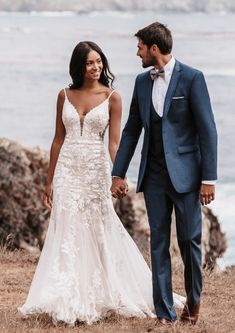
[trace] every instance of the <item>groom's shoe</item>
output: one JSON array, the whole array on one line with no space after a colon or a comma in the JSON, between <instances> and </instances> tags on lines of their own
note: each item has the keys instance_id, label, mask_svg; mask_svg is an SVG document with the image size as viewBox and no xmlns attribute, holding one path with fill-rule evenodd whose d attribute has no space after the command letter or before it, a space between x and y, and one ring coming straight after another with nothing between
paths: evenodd
<instances>
[{"instance_id":1,"label":"groom's shoe","mask_svg":"<svg viewBox=\"0 0 235 333\"><path fill-rule=\"evenodd\" d=\"M186 303L183 310L182 315L181 314L180 320L185 323L189 323L195 325L199 317L199 315L200 303L199 303L195 305L191 305L193 304Z\"/></svg>"}]
</instances>

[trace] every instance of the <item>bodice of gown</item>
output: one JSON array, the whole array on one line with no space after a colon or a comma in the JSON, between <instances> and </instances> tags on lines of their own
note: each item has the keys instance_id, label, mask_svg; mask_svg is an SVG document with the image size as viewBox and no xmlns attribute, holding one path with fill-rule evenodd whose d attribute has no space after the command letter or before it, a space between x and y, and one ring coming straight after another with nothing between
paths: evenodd
<instances>
[{"instance_id":1,"label":"bodice of gown","mask_svg":"<svg viewBox=\"0 0 235 333\"><path fill-rule=\"evenodd\" d=\"M100 207L100 202L111 204L111 195L110 191L111 179L111 173L109 160L107 150L104 144L104 135L109 123L109 98L113 92L101 103L87 113L82 119L78 112L68 99L65 91L65 99L62 114L62 118L66 131L65 139L61 149L57 163L53 180L53 193L55 205L58 206L57 211L65 210L69 209L75 216L79 211L83 210L86 215L93 216L95 208ZM90 204L92 200L93 206L88 210L87 208ZM107 199L109 201L102 201Z\"/></svg>"},{"instance_id":2,"label":"bodice of gown","mask_svg":"<svg viewBox=\"0 0 235 333\"><path fill-rule=\"evenodd\" d=\"M97 106L93 108L84 116L80 116L79 112L70 102L67 97L65 92L65 98L62 118L66 131L65 143L72 143L79 144L77 143L96 142L102 142L104 135L109 123L109 107L108 109L109 98L112 93L101 103Z\"/></svg>"}]
</instances>

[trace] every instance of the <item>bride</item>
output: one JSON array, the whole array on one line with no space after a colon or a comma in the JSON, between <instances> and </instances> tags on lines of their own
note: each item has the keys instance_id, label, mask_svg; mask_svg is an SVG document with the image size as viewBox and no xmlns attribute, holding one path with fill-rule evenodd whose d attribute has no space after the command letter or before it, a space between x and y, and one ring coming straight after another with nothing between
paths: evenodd
<instances>
[{"instance_id":1,"label":"bride","mask_svg":"<svg viewBox=\"0 0 235 333\"><path fill-rule=\"evenodd\" d=\"M73 52L70 63L70 73L73 84L59 92L57 103L56 130L51 149L44 203L52 212L45 242L25 304L18 309L25 316L47 312L55 321L63 321L73 326L77 321L89 324L105 317L112 312L128 317L155 317L152 296L151 272L136 245L123 226L114 210L110 193L111 175L108 155L103 140L105 132L109 127L109 153L112 161L114 161L119 143L121 116L121 99L118 93L110 88L114 79L104 53L95 43L86 41L78 43ZM174 294L174 302L181 308L184 298Z\"/></svg>"}]
</instances>

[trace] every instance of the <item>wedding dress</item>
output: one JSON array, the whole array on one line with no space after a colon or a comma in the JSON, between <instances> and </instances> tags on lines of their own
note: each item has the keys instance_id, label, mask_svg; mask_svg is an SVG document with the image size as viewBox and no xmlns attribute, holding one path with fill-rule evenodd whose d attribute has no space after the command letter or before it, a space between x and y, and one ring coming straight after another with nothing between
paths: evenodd
<instances>
[{"instance_id":1,"label":"wedding dress","mask_svg":"<svg viewBox=\"0 0 235 333\"><path fill-rule=\"evenodd\" d=\"M50 221L43 249L39 261L25 304L18 309L25 316L32 314L47 313L56 321L62 321L72 325L77 321L85 322L90 324L107 316L112 312L129 317L135 316L140 317L155 317L152 296L152 289L151 272L136 245L123 226L114 210L110 192L111 178L109 159L103 140L104 135L109 123L109 98L113 92L100 104L92 109L82 118L67 97L65 88L65 98L62 119L66 129L66 136L58 158L53 181L53 202ZM184 298L174 294L174 303L182 308Z\"/></svg>"}]
</instances>

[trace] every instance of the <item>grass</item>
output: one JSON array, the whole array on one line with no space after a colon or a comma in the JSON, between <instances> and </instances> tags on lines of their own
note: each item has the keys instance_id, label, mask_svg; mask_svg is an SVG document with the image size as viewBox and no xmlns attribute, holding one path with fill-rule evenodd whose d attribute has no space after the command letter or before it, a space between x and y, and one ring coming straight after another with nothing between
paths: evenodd
<instances>
[{"instance_id":1,"label":"grass","mask_svg":"<svg viewBox=\"0 0 235 333\"><path fill-rule=\"evenodd\" d=\"M36 265L37 261L36 257L24 251L16 251L10 252L3 248L0 248L0 333L73 333L77 332L84 333L142 333L146 332L173 333L235 333L235 267L228 268L227 270L219 273L213 272L204 272L204 286L202 298L201 313L198 324L194 326L184 325L179 322L172 328L167 328L156 326L156 321L153 319L124 318L119 316L114 316L90 326L84 325L79 325L74 327L70 327L62 323L55 325L52 321L50 317L46 315L34 316L27 319L22 319L17 310L17 306L21 305L25 300ZM182 268L181 266L174 269L173 280L174 289L177 293L184 294L183 285Z\"/></svg>"}]
</instances>

